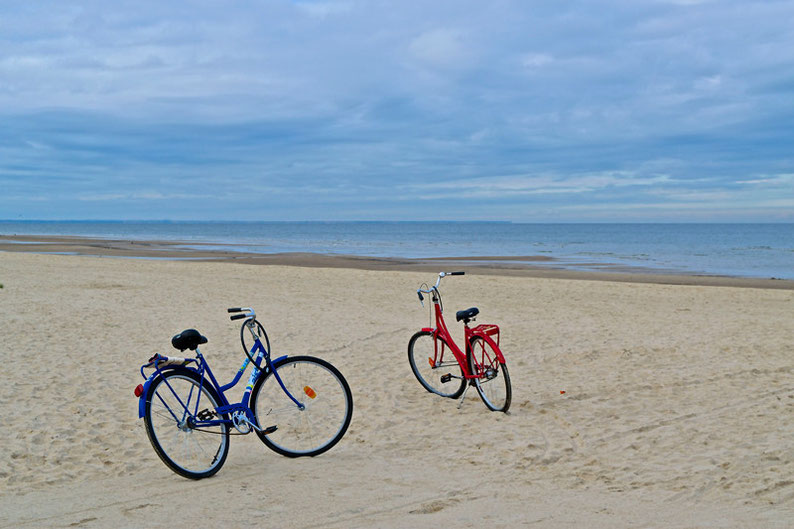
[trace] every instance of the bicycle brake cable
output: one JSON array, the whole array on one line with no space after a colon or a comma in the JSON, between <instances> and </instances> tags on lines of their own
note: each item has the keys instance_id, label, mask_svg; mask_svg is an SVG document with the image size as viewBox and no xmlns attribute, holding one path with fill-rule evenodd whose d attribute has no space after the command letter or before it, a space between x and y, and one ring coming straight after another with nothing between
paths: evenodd
<instances>
[{"instance_id":1,"label":"bicycle brake cable","mask_svg":"<svg viewBox=\"0 0 794 529\"><path fill-rule=\"evenodd\" d=\"M428 314L428 327L432 327L432 304L433 306L432 299L431 299L427 306ZM420 286L420 291L424 286L424 290L430 290L430 289L427 283L422 283Z\"/></svg>"}]
</instances>

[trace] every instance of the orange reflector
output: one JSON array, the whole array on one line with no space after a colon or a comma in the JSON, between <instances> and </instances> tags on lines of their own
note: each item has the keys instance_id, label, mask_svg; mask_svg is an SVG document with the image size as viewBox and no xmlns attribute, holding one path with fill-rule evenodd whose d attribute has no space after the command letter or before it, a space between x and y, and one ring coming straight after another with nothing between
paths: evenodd
<instances>
[{"instance_id":1,"label":"orange reflector","mask_svg":"<svg viewBox=\"0 0 794 529\"><path fill-rule=\"evenodd\" d=\"M303 389L305 393L308 397L312 399L316 398L317 394L316 393L311 387L307 386L306 385Z\"/></svg>"},{"instance_id":2,"label":"orange reflector","mask_svg":"<svg viewBox=\"0 0 794 529\"><path fill-rule=\"evenodd\" d=\"M435 367L435 363L433 359L429 357L428 359L430 367L433 368Z\"/></svg>"}]
</instances>

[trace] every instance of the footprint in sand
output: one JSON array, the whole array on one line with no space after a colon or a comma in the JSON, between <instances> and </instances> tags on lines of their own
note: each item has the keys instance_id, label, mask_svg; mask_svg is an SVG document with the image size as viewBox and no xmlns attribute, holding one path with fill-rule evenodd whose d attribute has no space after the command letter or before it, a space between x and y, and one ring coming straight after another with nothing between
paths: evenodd
<instances>
[{"instance_id":1,"label":"footprint in sand","mask_svg":"<svg viewBox=\"0 0 794 529\"><path fill-rule=\"evenodd\" d=\"M409 511L410 514L431 514L442 510L447 507L458 503L460 501L456 499L450 499L446 500L436 500L428 502L424 504L419 508L414 510Z\"/></svg>"}]
</instances>

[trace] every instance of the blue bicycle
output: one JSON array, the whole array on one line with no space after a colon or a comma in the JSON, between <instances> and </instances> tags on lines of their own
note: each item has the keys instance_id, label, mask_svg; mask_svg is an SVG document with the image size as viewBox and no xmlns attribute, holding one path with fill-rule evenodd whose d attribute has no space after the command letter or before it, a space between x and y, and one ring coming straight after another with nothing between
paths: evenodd
<instances>
[{"instance_id":1,"label":"blue bicycle","mask_svg":"<svg viewBox=\"0 0 794 529\"><path fill-rule=\"evenodd\" d=\"M179 351L195 350L195 358L169 357L157 354L140 368L145 381L134 390L139 400L139 417L144 419L148 437L160 459L176 473L191 479L199 479L211 476L220 470L228 455L230 435L244 435L253 432L272 450L289 457L316 456L330 449L343 437L352 419L353 402L350 388L342 374L331 364L321 359L309 356L282 356L272 361L267 334L251 308L229 308L232 320L245 319L240 331L242 345L246 358L232 381L221 386L198 348L208 340L195 329L188 329L173 337L172 344ZM230 403L224 393L238 383L250 363L253 367L240 403ZM250 348L246 341L246 333L253 342ZM147 377L144 369L155 369Z\"/></svg>"}]
</instances>

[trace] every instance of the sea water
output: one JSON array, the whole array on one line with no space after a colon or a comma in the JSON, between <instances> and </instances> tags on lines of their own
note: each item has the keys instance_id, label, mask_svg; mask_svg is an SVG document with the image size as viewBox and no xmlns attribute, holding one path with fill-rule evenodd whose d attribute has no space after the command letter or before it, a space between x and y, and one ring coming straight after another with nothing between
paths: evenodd
<instances>
[{"instance_id":1,"label":"sea water","mask_svg":"<svg viewBox=\"0 0 794 529\"><path fill-rule=\"evenodd\" d=\"M501 222L190 222L164 221L0 221L0 235L22 234L33 235L67 235L113 239L182 241L185 245L257 253L306 252L326 254L407 258L497 256L542 256L554 259L544 265L583 270L614 270L794 279L794 224L528 224Z\"/></svg>"}]
</instances>

